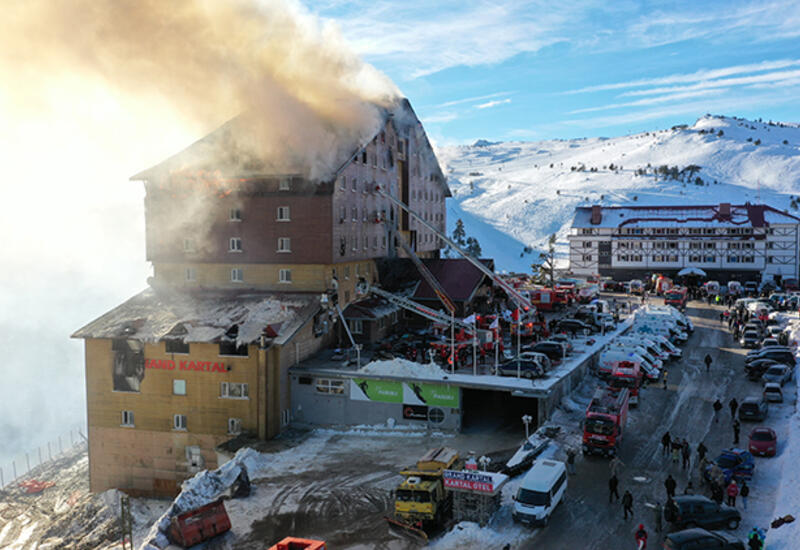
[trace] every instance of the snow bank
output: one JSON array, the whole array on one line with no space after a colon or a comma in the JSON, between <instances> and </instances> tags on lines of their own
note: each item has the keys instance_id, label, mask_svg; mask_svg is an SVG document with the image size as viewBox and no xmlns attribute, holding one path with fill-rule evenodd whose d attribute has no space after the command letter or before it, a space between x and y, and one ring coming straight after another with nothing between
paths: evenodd
<instances>
[{"instance_id":1,"label":"snow bank","mask_svg":"<svg viewBox=\"0 0 800 550\"><path fill-rule=\"evenodd\" d=\"M396 358L391 360L383 360L370 362L358 371L359 372L370 374L394 376L408 378L443 379L448 375L439 366L433 363L421 363L413 362L400 358Z\"/></svg>"},{"instance_id":2,"label":"snow bank","mask_svg":"<svg viewBox=\"0 0 800 550\"><path fill-rule=\"evenodd\" d=\"M800 472L797 467L797 457L800 457L800 404L796 402L795 411L789 421L788 436L783 453L785 457L782 464L780 488L776 501L773 515L776 518L790 513L800 520ZM797 548L797 541L800 536L800 521L784 525L777 529L770 529L767 533L766 546L772 550L789 550ZM800 360L800 350L797 346L800 341L800 321L795 318L789 322L789 343L795 348L795 357ZM798 386L798 395L800 395L800 377L795 376L795 380Z\"/></svg>"}]
</instances>

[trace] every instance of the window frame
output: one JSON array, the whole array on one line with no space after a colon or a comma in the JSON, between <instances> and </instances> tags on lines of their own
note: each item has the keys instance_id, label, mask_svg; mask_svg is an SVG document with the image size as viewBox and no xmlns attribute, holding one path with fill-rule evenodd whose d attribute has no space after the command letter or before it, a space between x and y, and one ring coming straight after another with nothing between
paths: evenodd
<instances>
[{"instance_id":1,"label":"window frame","mask_svg":"<svg viewBox=\"0 0 800 550\"><path fill-rule=\"evenodd\" d=\"M286 222L291 221L290 206L278 206L276 214L276 221L281 222ZM285 213L285 216L282 215Z\"/></svg>"},{"instance_id":2,"label":"window frame","mask_svg":"<svg viewBox=\"0 0 800 550\"><path fill-rule=\"evenodd\" d=\"M185 270L184 274L185 276L184 280L187 282L195 282L197 281L197 277L196 268L194 267L186 267Z\"/></svg>"},{"instance_id":3,"label":"window frame","mask_svg":"<svg viewBox=\"0 0 800 550\"><path fill-rule=\"evenodd\" d=\"M240 222L243 220L242 216L242 212L240 208L233 207L229 209L229 222Z\"/></svg>"},{"instance_id":4,"label":"window frame","mask_svg":"<svg viewBox=\"0 0 800 550\"><path fill-rule=\"evenodd\" d=\"M345 396L345 381L341 379L325 378L316 378L314 384L315 393L330 395L338 395Z\"/></svg>"},{"instance_id":5,"label":"window frame","mask_svg":"<svg viewBox=\"0 0 800 550\"><path fill-rule=\"evenodd\" d=\"M134 411L130 410L121 410L121 422L120 427L128 427L132 428L135 427L135 422Z\"/></svg>"},{"instance_id":6,"label":"window frame","mask_svg":"<svg viewBox=\"0 0 800 550\"><path fill-rule=\"evenodd\" d=\"M173 414L173 431L188 431L188 422L187 415L183 414Z\"/></svg>"},{"instance_id":7,"label":"window frame","mask_svg":"<svg viewBox=\"0 0 800 550\"><path fill-rule=\"evenodd\" d=\"M244 283L244 272L243 268L231 268L230 279L231 282L240 283Z\"/></svg>"},{"instance_id":8,"label":"window frame","mask_svg":"<svg viewBox=\"0 0 800 550\"><path fill-rule=\"evenodd\" d=\"M277 247L277 253L292 253L291 246L291 237L279 237Z\"/></svg>"},{"instance_id":9,"label":"window frame","mask_svg":"<svg viewBox=\"0 0 800 550\"><path fill-rule=\"evenodd\" d=\"M230 417L229 416L227 424L227 433L230 435L238 435L242 433L242 418Z\"/></svg>"},{"instance_id":10,"label":"window frame","mask_svg":"<svg viewBox=\"0 0 800 550\"><path fill-rule=\"evenodd\" d=\"M278 186L279 191L290 191L291 189L291 178L289 177L282 177L279 181L279 188Z\"/></svg>"},{"instance_id":11,"label":"window frame","mask_svg":"<svg viewBox=\"0 0 800 550\"><path fill-rule=\"evenodd\" d=\"M229 237L229 246L228 253L239 253L243 252L243 242L241 237Z\"/></svg>"},{"instance_id":12,"label":"window frame","mask_svg":"<svg viewBox=\"0 0 800 550\"><path fill-rule=\"evenodd\" d=\"M282 284L291 284L292 282L291 273L291 269L287 268L279 269L279 278L278 282Z\"/></svg>"},{"instance_id":13,"label":"window frame","mask_svg":"<svg viewBox=\"0 0 800 550\"><path fill-rule=\"evenodd\" d=\"M187 387L186 380L184 379L173 379L173 386L172 393L173 395L182 396L186 396L187 394ZM181 393L177 391L177 389L176 384L180 384L178 383L182 383L183 387L183 392Z\"/></svg>"},{"instance_id":14,"label":"window frame","mask_svg":"<svg viewBox=\"0 0 800 550\"><path fill-rule=\"evenodd\" d=\"M233 382L220 382L220 393L219 398L222 399L245 400L249 400L249 383ZM241 395L231 395L231 388L234 386L239 387L239 391Z\"/></svg>"}]
</instances>

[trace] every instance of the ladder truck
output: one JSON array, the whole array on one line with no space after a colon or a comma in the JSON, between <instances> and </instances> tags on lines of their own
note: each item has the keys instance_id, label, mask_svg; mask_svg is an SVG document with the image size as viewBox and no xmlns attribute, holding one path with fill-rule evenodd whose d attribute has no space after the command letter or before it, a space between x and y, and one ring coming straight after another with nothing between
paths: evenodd
<instances>
[{"instance_id":1,"label":"ladder truck","mask_svg":"<svg viewBox=\"0 0 800 550\"><path fill-rule=\"evenodd\" d=\"M501 288L524 314L531 315L535 314L536 310L535 306L524 296L519 292L510 284L482 263L463 250L453 241L431 224L411 209L404 203L387 192L378 185L376 185L375 190L378 195L388 200L394 204L414 218L420 223L439 237L449 246Z\"/></svg>"},{"instance_id":2,"label":"ladder truck","mask_svg":"<svg viewBox=\"0 0 800 550\"><path fill-rule=\"evenodd\" d=\"M460 355L474 345L480 347L482 354L500 345L492 330L479 329L474 325L467 323L448 314L422 305L409 298L391 293L378 287L371 285L361 277L356 286L356 295L363 295L372 293L385 299L389 302L411 312L421 316L439 325L450 326L452 330L458 330L462 336L448 344L432 344L443 357L447 357L454 367ZM449 354L446 349L450 348Z\"/></svg>"}]
</instances>

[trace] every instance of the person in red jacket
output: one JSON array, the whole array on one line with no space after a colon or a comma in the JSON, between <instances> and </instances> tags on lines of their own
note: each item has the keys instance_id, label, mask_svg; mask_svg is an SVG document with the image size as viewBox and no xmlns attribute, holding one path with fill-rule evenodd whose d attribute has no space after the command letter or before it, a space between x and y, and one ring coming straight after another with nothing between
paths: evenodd
<instances>
[{"instance_id":1,"label":"person in red jacket","mask_svg":"<svg viewBox=\"0 0 800 550\"><path fill-rule=\"evenodd\" d=\"M736 497L739 493L739 488L734 479L733 478L728 486L726 491L728 499L728 506L735 506Z\"/></svg>"},{"instance_id":2,"label":"person in red jacket","mask_svg":"<svg viewBox=\"0 0 800 550\"><path fill-rule=\"evenodd\" d=\"M639 524L638 529L635 534L635 539L637 546L637 550L644 550L646 549L648 533L645 529L643 524Z\"/></svg>"}]
</instances>

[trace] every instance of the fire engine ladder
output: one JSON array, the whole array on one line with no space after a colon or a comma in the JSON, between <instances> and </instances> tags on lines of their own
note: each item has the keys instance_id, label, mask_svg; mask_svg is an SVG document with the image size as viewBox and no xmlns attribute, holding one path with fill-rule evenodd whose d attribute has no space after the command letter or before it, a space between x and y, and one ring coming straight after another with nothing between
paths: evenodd
<instances>
[{"instance_id":1,"label":"fire engine ladder","mask_svg":"<svg viewBox=\"0 0 800 550\"><path fill-rule=\"evenodd\" d=\"M363 345L357 343L354 338L349 328L349 326L338 303L334 306L342 325L350 341L353 348L356 352L357 356L357 368L361 368L360 361L360 353Z\"/></svg>"},{"instance_id":2,"label":"fire engine ladder","mask_svg":"<svg viewBox=\"0 0 800 550\"><path fill-rule=\"evenodd\" d=\"M450 325L452 323L457 327L464 330L470 334L474 333L474 327L458 319L453 319L451 316L424 306L408 298L396 295L374 286L370 285L362 280L357 284L357 293L364 294L371 292L404 309L413 312L434 322Z\"/></svg>"},{"instance_id":3,"label":"fire engine ladder","mask_svg":"<svg viewBox=\"0 0 800 550\"><path fill-rule=\"evenodd\" d=\"M411 248L401 233L397 231L396 236L400 245L413 262L420 273L430 286L437 297L451 315L455 314L455 306L439 282Z\"/></svg>"},{"instance_id":4,"label":"fire engine ladder","mask_svg":"<svg viewBox=\"0 0 800 550\"><path fill-rule=\"evenodd\" d=\"M479 261L463 250L453 241L424 219L412 210L404 203L383 190L380 186L376 186L376 192L382 197L387 199L413 217L424 226L433 232L452 248L501 288L503 289L516 305L530 314L535 313L535 306L508 283Z\"/></svg>"}]
</instances>

